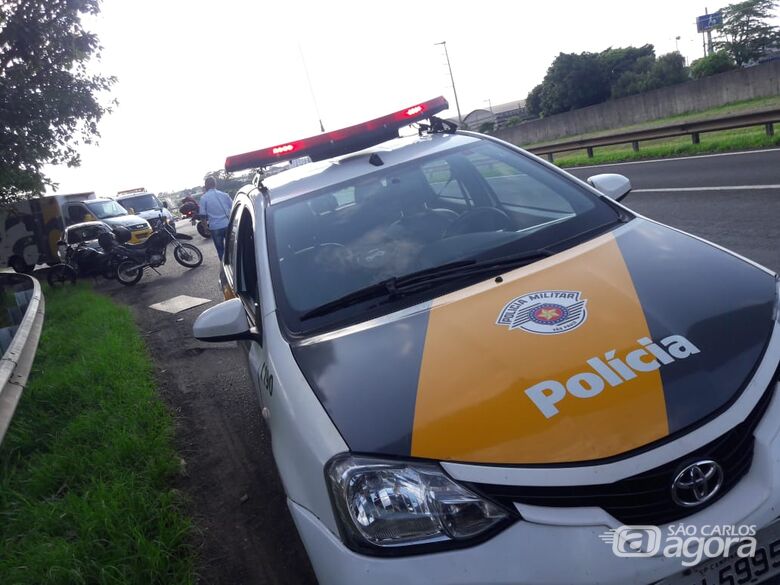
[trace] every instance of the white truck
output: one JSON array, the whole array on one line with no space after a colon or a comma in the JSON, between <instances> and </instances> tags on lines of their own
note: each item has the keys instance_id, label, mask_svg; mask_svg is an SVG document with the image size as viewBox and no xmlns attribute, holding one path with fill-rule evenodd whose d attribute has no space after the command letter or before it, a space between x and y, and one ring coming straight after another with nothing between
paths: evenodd
<instances>
[{"instance_id":1,"label":"white truck","mask_svg":"<svg viewBox=\"0 0 780 585\"><path fill-rule=\"evenodd\" d=\"M152 233L149 224L144 218L129 214L114 200L96 198L94 191L63 195L55 195L20 201L0 207L0 267L9 267L18 272L29 272L38 264L58 264L57 245L66 226L81 222L95 220L102 221L111 227L123 226L129 229L133 235L132 243L140 241Z\"/></svg>"}]
</instances>

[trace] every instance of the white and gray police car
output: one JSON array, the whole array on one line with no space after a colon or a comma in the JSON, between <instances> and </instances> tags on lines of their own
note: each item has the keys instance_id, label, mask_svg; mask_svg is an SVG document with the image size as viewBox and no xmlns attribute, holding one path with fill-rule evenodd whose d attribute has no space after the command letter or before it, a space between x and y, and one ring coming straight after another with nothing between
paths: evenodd
<instances>
[{"instance_id":1,"label":"white and gray police car","mask_svg":"<svg viewBox=\"0 0 780 585\"><path fill-rule=\"evenodd\" d=\"M488 136L461 130L436 116L448 103L441 97L356 126L227 158L226 170L262 168L308 155L313 162L270 176L260 173L234 198L223 266L228 300L202 313L194 327L195 337L208 341L238 340L246 354L290 510L321 584L705 584L769 583L780 575L780 405L775 396L780 348L777 276L771 271L708 242L637 215L617 202L631 190L627 178L598 174L585 183L521 149ZM681 533L737 535L730 548L706 541L695 567L660 542ZM399 129L416 123L417 135L399 138Z\"/></svg>"}]
</instances>

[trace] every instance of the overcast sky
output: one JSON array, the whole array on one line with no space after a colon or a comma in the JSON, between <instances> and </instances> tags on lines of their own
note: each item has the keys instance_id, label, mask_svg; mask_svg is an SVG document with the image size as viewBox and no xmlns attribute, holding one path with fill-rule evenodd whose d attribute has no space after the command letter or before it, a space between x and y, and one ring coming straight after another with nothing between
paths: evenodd
<instances>
[{"instance_id":1,"label":"overcast sky","mask_svg":"<svg viewBox=\"0 0 780 585\"><path fill-rule=\"evenodd\" d=\"M539 83L552 60L560 52L600 51L606 48L653 43L658 55L675 50L675 37L680 35L679 50L690 60L702 57L701 35L696 34L695 18L704 12L705 4L688 0L657 0L641 3L627 0L466 2L298 0L278 3L242 0L104 0L101 16L88 20L88 27L99 35L104 49L99 71L119 77L112 94L120 105L100 123L101 139L98 146L81 148L82 164L80 168L48 167L47 174L60 185L58 193L94 191L103 196L136 186L163 192L200 184L205 173L222 167L226 156L319 133L318 116L306 80L303 53L325 130L355 124L439 95L447 97L454 117L455 103L442 47L433 44L446 40L463 116L474 109L525 98L529 90ZM706 6L711 13L727 3Z\"/></svg>"}]
</instances>

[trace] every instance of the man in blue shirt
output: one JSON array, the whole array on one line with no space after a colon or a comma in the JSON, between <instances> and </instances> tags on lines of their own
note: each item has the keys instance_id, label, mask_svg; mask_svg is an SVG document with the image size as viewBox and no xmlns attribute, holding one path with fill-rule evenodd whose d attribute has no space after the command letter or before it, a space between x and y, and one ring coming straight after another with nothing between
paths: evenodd
<instances>
[{"instance_id":1,"label":"man in blue shirt","mask_svg":"<svg viewBox=\"0 0 780 585\"><path fill-rule=\"evenodd\" d=\"M209 229L220 261L222 261L224 252L225 238L229 220L232 205L232 201L229 196L225 193L216 189L216 180L212 177L205 178L205 192L200 201L200 214L207 216Z\"/></svg>"}]
</instances>

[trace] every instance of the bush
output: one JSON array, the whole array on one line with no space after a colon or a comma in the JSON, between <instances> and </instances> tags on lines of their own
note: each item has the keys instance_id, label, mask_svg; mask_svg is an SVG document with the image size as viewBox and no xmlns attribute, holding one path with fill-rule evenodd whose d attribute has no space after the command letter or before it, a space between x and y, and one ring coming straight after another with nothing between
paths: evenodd
<instances>
[{"instance_id":1,"label":"bush","mask_svg":"<svg viewBox=\"0 0 780 585\"><path fill-rule=\"evenodd\" d=\"M700 79L712 75L728 71L737 67L730 55L726 51L722 50L702 58L695 60L691 65L691 74L694 79Z\"/></svg>"}]
</instances>

